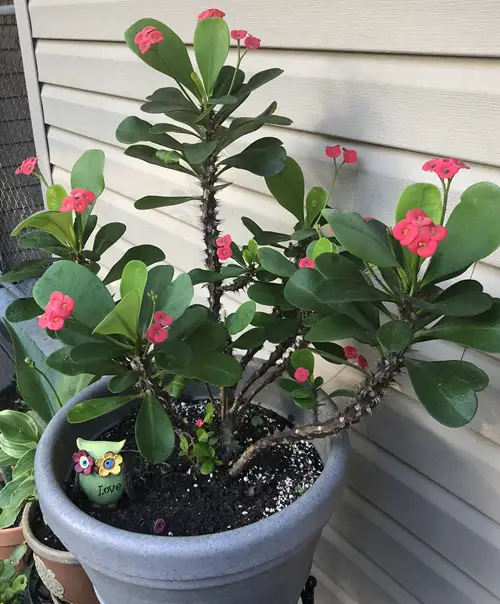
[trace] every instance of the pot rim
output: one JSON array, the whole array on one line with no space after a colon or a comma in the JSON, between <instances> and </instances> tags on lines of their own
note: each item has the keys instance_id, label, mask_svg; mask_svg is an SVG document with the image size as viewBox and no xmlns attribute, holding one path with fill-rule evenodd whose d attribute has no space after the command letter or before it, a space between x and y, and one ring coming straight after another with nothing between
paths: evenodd
<instances>
[{"instance_id":1,"label":"pot rim","mask_svg":"<svg viewBox=\"0 0 500 604\"><path fill-rule=\"evenodd\" d=\"M204 557L247 547L266 545L265 557L270 560L277 557L276 552L285 546L285 533L287 549L302 542L312 532L306 519L311 518L311 523L318 524L318 511L325 524L331 512L329 503L334 492L342 492L349 449L348 436L345 432L332 440L328 458L319 477L308 491L283 510L249 525L214 534L182 537L168 537L134 532L114 527L93 518L76 506L66 494L58 480L53 462L54 457L57 453L57 441L68 425L66 415L69 409L86 399L101 396L107 391L107 379L103 378L83 391L58 411L45 430L38 445L35 462L35 475L43 512L48 518L52 515L54 527L58 524L62 532L71 535L76 535L75 526L78 532L85 535L85 541L99 543L100 549L111 551L121 551L125 557L141 551L141 557L168 555L180 561L186 561L195 557ZM91 558L83 555L68 543L81 562L91 563Z\"/></svg>"},{"instance_id":2,"label":"pot rim","mask_svg":"<svg viewBox=\"0 0 500 604\"><path fill-rule=\"evenodd\" d=\"M0 533L6 541L0 543L0 547L8 547L13 546L20 545L24 542L22 526L20 521L20 523L18 526L0 529Z\"/></svg>"},{"instance_id":3,"label":"pot rim","mask_svg":"<svg viewBox=\"0 0 500 604\"><path fill-rule=\"evenodd\" d=\"M62 564L68 564L79 565L79 563L76 559L70 552L57 550L46 545L39 541L32 530L31 523L31 515L34 514L38 501L37 501L27 503L23 511L20 527L21 528L25 539L31 550L41 558Z\"/></svg>"}]
</instances>

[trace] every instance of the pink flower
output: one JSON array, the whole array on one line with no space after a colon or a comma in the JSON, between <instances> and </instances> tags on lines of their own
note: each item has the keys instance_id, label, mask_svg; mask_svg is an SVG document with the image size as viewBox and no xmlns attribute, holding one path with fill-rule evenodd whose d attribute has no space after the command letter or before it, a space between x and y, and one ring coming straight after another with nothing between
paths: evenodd
<instances>
[{"instance_id":1,"label":"pink flower","mask_svg":"<svg viewBox=\"0 0 500 604\"><path fill-rule=\"evenodd\" d=\"M61 212L69 212L73 211L74 207L74 199L72 196L68 196L62 200L61 208Z\"/></svg>"},{"instance_id":2,"label":"pink flower","mask_svg":"<svg viewBox=\"0 0 500 604\"><path fill-rule=\"evenodd\" d=\"M69 193L74 199L83 201L87 204L92 204L95 200L95 196L93 192L89 190L81 189L74 189Z\"/></svg>"},{"instance_id":3,"label":"pink flower","mask_svg":"<svg viewBox=\"0 0 500 604\"><path fill-rule=\"evenodd\" d=\"M76 464L74 468L77 473L82 473L86 475L90 475L94 468L95 463L94 459L90 456L88 452L84 450L81 450L73 454L73 460Z\"/></svg>"},{"instance_id":4,"label":"pink flower","mask_svg":"<svg viewBox=\"0 0 500 604\"><path fill-rule=\"evenodd\" d=\"M436 251L438 247L438 240L431 238L430 229L423 227L425 228L420 229L420 232L418 236L412 243L408 245L408 249L413 253L415 253L424 258L431 257Z\"/></svg>"},{"instance_id":5,"label":"pink flower","mask_svg":"<svg viewBox=\"0 0 500 604\"><path fill-rule=\"evenodd\" d=\"M164 40L164 38L162 34L159 30L154 30L154 31L150 33L148 37L149 41L152 45L158 44Z\"/></svg>"},{"instance_id":6,"label":"pink flower","mask_svg":"<svg viewBox=\"0 0 500 604\"><path fill-rule=\"evenodd\" d=\"M261 45L261 40L249 34L248 35L244 42L245 47L248 49L258 49Z\"/></svg>"},{"instance_id":7,"label":"pink flower","mask_svg":"<svg viewBox=\"0 0 500 604\"><path fill-rule=\"evenodd\" d=\"M18 174L30 175L35 169L38 163L38 156L34 157L30 157L25 159L20 166L16 169L15 173Z\"/></svg>"},{"instance_id":8,"label":"pink flower","mask_svg":"<svg viewBox=\"0 0 500 604\"><path fill-rule=\"evenodd\" d=\"M204 424L205 423L203 419L200 418L196 420L196 426L199 428L201 428Z\"/></svg>"},{"instance_id":9,"label":"pink flower","mask_svg":"<svg viewBox=\"0 0 500 604\"><path fill-rule=\"evenodd\" d=\"M217 249L217 255L219 259L223 261L228 259L232 257L233 254L231 249L229 246L225 246Z\"/></svg>"},{"instance_id":10,"label":"pink flower","mask_svg":"<svg viewBox=\"0 0 500 604\"><path fill-rule=\"evenodd\" d=\"M240 40L244 39L247 35L247 31L245 30L232 30L230 35L233 40Z\"/></svg>"},{"instance_id":11,"label":"pink flower","mask_svg":"<svg viewBox=\"0 0 500 604\"><path fill-rule=\"evenodd\" d=\"M304 258L299 261L299 268L305 268L314 269L315 267L315 263L313 259L308 258Z\"/></svg>"},{"instance_id":12,"label":"pink flower","mask_svg":"<svg viewBox=\"0 0 500 604\"><path fill-rule=\"evenodd\" d=\"M429 228L430 237L434 240L439 242L444 240L448 234L448 230L444 227L439 225L430 224L428 228Z\"/></svg>"},{"instance_id":13,"label":"pink flower","mask_svg":"<svg viewBox=\"0 0 500 604\"><path fill-rule=\"evenodd\" d=\"M218 9L213 8L203 11L198 17L198 21L200 21L207 18L224 18L226 14L222 11Z\"/></svg>"},{"instance_id":14,"label":"pink flower","mask_svg":"<svg viewBox=\"0 0 500 604\"><path fill-rule=\"evenodd\" d=\"M148 341L154 344L158 344L164 342L168 337L168 331L159 324L153 323L149 328L146 333L146 337Z\"/></svg>"},{"instance_id":15,"label":"pink flower","mask_svg":"<svg viewBox=\"0 0 500 604\"><path fill-rule=\"evenodd\" d=\"M325 153L327 157L334 159L338 158L341 154L341 147L340 145L337 145L333 146L326 146L325 149Z\"/></svg>"},{"instance_id":16,"label":"pink flower","mask_svg":"<svg viewBox=\"0 0 500 604\"><path fill-rule=\"evenodd\" d=\"M46 312L40 316L38 320L39 326L43 329L47 329L49 324L49 313Z\"/></svg>"},{"instance_id":17,"label":"pink flower","mask_svg":"<svg viewBox=\"0 0 500 604\"><path fill-rule=\"evenodd\" d=\"M69 318L72 314L75 306L74 300L69 296L65 295L61 292L56 291L51 294L49 302L44 310L48 313L52 312L65 319Z\"/></svg>"},{"instance_id":18,"label":"pink flower","mask_svg":"<svg viewBox=\"0 0 500 604\"><path fill-rule=\"evenodd\" d=\"M45 313L48 314L48 321L47 328L53 331L58 331L62 329L64 327L64 323L65 321L63 317L58 315L54 312L49 312L51 313Z\"/></svg>"},{"instance_id":19,"label":"pink flower","mask_svg":"<svg viewBox=\"0 0 500 604\"><path fill-rule=\"evenodd\" d=\"M152 45L150 41L146 39L144 40L142 40L139 44L139 48L142 55L146 54L150 49Z\"/></svg>"},{"instance_id":20,"label":"pink flower","mask_svg":"<svg viewBox=\"0 0 500 604\"><path fill-rule=\"evenodd\" d=\"M142 30L136 34L134 41L136 44L140 44L143 40L147 39L149 33L157 29L153 26L147 26Z\"/></svg>"},{"instance_id":21,"label":"pink flower","mask_svg":"<svg viewBox=\"0 0 500 604\"><path fill-rule=\"evenodd\" d=\"M350 360L354 360L358 358L358 352L356 348L352 346L345 346L344 348L344 352L346 359Z\"/></svg>"},{"instance_id":22,"label":"pink flower","mask_svg":"<svg viewBox=\"0 0 500 604\"><path fill-rule=\"evenodd\" d=\"M152 26L147 26L135 36L134 41L139 47L142 55L149 51L152 46L161 42L165 39L162 34L156 27Z\"/></svg>"},{"instance_id":23,"label":"pink flower","mask_svg":"<svg viewBox=\"0 0 500 604\"><path fill-rule=\"evenodd\" d=\"M220 237L216 239L216 245L219 247L223 247L230 246L232 242L232 240L231 235L227 234L226 236Z\"/></svg>"},{"instance_id":24,"label":"pink flower","mask_svg":"<svg viewBox=\"0 0 500 604\"><path fill-rule=\"evenodd\" d=\"M74 199L73 202L73 210L77 213L83 213L87 209L88 205L83 199Z\"/></svg>"},{"instance_id":25,"label":"pink flower","mask_svg":"<svg viewBox=\"0 0 500 604\"><path fill-rule=\"evenodd\" d=\"M307 369L302 367L299 367L295 372L294 376L297 381L301 383L302 383L306 382L311 372Z\"/></svg>"},{"instance_id":26,"label":"pink flower","mask_svg":"<svg viewBox=\"0 0 500 604\"><path fill-rule=\"evenodd\" d=\"M343 148L343 158L344 162L348 164L355 163L357 162L357 152L354 150L349 150L345 148Z\"/></svg>"},{"instance_id":27,"label":"pink flower","mask_svg":"<svg viewBox=\"0 0 500 604\"><path fill-rule=\"evenodd\" d=\"M174 320L173 317L169 316L169 315L162 311L156 311L153 318L154 323L158 324L163 327L167 327L171 326Z\"/></svg>"},{"instance_id":28,"label":"pink flower","mask_svg":"<svg viewBox=\"0 0 500 604\"><path fill-rule=\"evenodd\" d=\"M395 239L401 242L402 245L406 246L413 242L417 238L419 234L419 227L411 222L407 219L403 219L395 225L392 232Z\"/></svg>"},{"instance_id":29,"label":"pink flower","mask_svg":"<svg viewBox=\"0 0 500 604\"><path fill-rule=\"evenodd\" d=\"M442 179L451 179L462 169L470 169L470 166L466 165L460 158L435 158L425 162L422 168L423 170L435 173Z\"/></svg>"},{"instance_id":30,"label":"pink flower","mask_svg":"<svg viewBox=\"0 0 500 604\"><path fill-rule=\"evenodd\" d=\"M362 369L366 369L368 366L368 362L366 358L362 355L359 355L357 361L357 365Z\"/></svg>"},{"instance_id":31,"label":"pink flower","mask_svg":"<svg viewBox=\"0 0 500 604\"><path fill-rule=\"evenodd\" d=\"M427 226L432 224L432 219L428 217L424 211L420 209L412 209L407 212L406 218L413 224L419 226Z\"/></svg>"},{"instance_id":32,"label":"pink flower","mask_svg":"<svg viewBox=\"0 0 500 604\"><path fill-rule=\"evenodd\" d=\"M164 519L160 518L155 521L153 528L153 532L156 534L161 534L165 531L166 525L166 523Z\"/></svg>"}]
</instances>

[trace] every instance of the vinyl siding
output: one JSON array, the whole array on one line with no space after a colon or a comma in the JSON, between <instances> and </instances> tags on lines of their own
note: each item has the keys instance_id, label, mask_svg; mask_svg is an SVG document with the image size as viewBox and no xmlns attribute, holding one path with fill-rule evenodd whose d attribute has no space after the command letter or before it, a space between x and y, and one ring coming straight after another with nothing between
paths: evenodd
<instances>
[{"instance_id":1,"label":"vinyl siding","mask_svg":"<svg viewBox=\"0 0 500 604\"><path fill-rule=\"evenodd\" d=\"M453 0L440 4L430 0L316 0L287 3L233 0L224 7L233 26L245 26L272 47L248 55L244 67L248 75L273 65L284 68L284 75L252 96L239 115L254 115L277 99L280 113L295 119L292 128L263 128L258 134L278 136L304 169L307 184L329 186L331 165L324 155L324 144L339 142L359 150L359 163L344 170L335 193L334 205L392 222L395 203L404 187L416 181L433 181L420 169L425 159L436 154L462 156L473 168L455 179L451 193L452 208L467 185L484 179L500 183L500 46L496 43L500 22L497 0ZM419 345L418 353L423 359L469 359L490 373L490 387L480 395L479 414L468 428L456 431L439 426L416 401L409 380L402 378L370 421L366 421L351 435L352 453L349 483L342 506L326 529L316 555L319 604L500 604L500 383L498 358L440 342ZM195 202L149 212L135 212L132 202L145 194L173 195L196 191L193 179L125 157L114 135L117 125L128 115L140 115L141 101L166 80L140 62L123 44L123 30L144 14L162 19L189 41L196 15L207 6L199 0L176 4L155 0L32 0L29 4L53 175L55 181L67 183L72 164L85 149L100 147L106 152L106 190L96 209L100 223L118 219L127 225L126 239L104 257L108 269L128 245L147 242L159 245L179 272L201 264L202 252ZM221 192L225 230L242 242L248 236L239 219L244 214L278 232L292 226L293 220L269 197L264 181L244 172L226 173L235 186ZM498 252L470 271L493 295L500 295L500 256ZM328 389L343 387L355 381L353 371L325 366ZM226 298L229 311L241 297Z\"/></svg>"}]
</instances>

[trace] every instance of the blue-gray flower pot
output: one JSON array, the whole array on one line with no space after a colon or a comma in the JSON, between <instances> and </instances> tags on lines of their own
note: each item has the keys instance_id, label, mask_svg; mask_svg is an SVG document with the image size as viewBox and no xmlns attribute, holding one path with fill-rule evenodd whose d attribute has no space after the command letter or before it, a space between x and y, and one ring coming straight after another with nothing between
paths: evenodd
<instances>
[{"instance_id":1,"label":"blue-gray flower pot","mask_svg":"<svg viewBox=\"0 0 500 604\"><path fill-rule=\"evenodd\" d=\"M63 486L69 471L77 437L92 438L119 421L127 410L80 425L70 425L66 419L66 412L78 402L107 394L106 381L102 380L81 393L60 410L47 427L37 448L35 473L41 507L46 521L72 554L79 560L90 577L100 601L104 604L261 604L296 604L310 571L314 552L321 532L337 505L343 492L349 444L347 435L319 444L318 449L325 462L325 468L313 487L286 509L249 526L218 534L195 537L167 537L132 533L106 525L86 515L66 496ZM266 406L286 414L298 411L277 388L270 388L260 400Z\"/></svg>"}]
</instances>

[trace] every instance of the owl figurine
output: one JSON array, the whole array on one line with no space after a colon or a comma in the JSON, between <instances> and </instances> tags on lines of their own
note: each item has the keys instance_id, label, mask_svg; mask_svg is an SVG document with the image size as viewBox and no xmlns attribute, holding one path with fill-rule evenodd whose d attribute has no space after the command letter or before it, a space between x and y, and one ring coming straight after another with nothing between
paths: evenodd
<instances>
[{"instance_id":1,"label":"owl figurine","mask_svg":"<svg viewBox=\"0 0 500 604\"><path fill-rule=\"evenodd\" d=\"M127 441L116 442L104 441L88 441L78 437L77 442L78 451L73 455L74 469L78 476L80 486L88 498L97 507L109 507L116 506L124 491L124 461L120 453Z\"/></svg>"}]
</instances>

